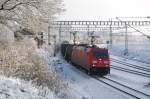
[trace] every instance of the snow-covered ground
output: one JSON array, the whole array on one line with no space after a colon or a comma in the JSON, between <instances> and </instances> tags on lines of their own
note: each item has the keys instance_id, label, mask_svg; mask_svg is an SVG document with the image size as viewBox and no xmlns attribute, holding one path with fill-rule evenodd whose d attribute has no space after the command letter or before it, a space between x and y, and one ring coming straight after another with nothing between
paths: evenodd
<instances>
[{"instance_id":1,"label":"snow-covered ground","mask_svg":"<svg viewBox=\"0 0 150 99\"><path fill-rule=\"evenodd\" d=\"M70 89L70 94L75 97L72 99L82 99L83 97L89 99L127 99L131 98L131 99L133 98L108 86L87 75L84 70L79 70L75 67L68 63L62 58L60 54L56 57L48 57L46 58L49 58L49 62L57 72L64 81L66 83L67 83ZM136 64L141 66L144 67L150 68L150 65L139 62L137 62L130 60L122 58L121 57L126 57L130 59L136 59L149 62L150 56L149 52L150 50L148 39L144 37L144 39L141 35L140 40L135 38L136 40L135 42L131 42L128 47L129 49L129 54L125 56L124 55L124 44L123 42L119 43L121 42L114 43L110 50L111 57L124 61L128 61L128 62ZM133 88L148 94L150 93L150 86L147 84L150 83L150 78L137 75L121 71L113 69L111 69L111 74L106 76L110 78L116 80L116 81ZM40 51L42 56L44 52L46 54L45 52ZM112 62L112 64L116 64ZM120 66L122 65L117 64ZM120 57L116 57L119 56L121 56ZM118 56L113 56L116 55Z\"/></svg>"},{"instance_id":2,"label":"snow-covered ground","mask_svg":"<svg viewBox=\"0 0 150 99\"><path fill-rule=\"evenodd\" d=\"M85 71L82 71L77 69L73 66L62 59L61 55L56 56L58 57L51 57L51 62L55 68L56 70L65 82L70 86L72 94L74 94L76 98L77 99L83 99L81 98L86 97L89 99L111 99L109 98L118 99L127 99L132 98L127 95L112 88L92 78L85 73ZM150 50L149 44L147 39L144 38L142 43L141 41L140 41L136 43L129 43L129 54L126 56L123 55L124 51L124 44L114 44L110 50L111 57L114 57L120 60L125 61L139 65L143 67L145 67L150 68L150 65L139 62L137 62L130 60L122 58L120 57L128 57L126 58L132 59L136 59L149 62L150 56L149 52ZM150 78L137 75L121 71L117 70L111 69L111 74L106 76L112 79L116 80L116 81L133 88L145 93L149 94L150 92L150 86L147 84L150 83ZM121 56L119 57L115 56L113 55L116 55ZM112 62L112 64L116 64Z\"/></svg>"},{"instance_id":3,"label":"snow-covered ground","mask_svg":"<svg viewBox=\"0 0 150 99\"><path fill-rule=\"evenodd\" d=\"M132 98L128 96L100 82L92 78L86 74L84 70L79 70L75 67L68 63L64 60L63 61L62 57L58 56L59 57L51 57L50 62L51 60L51 64L52 63L56 70L62 78L70 87L72 94L75 95L76 99L81 99L84 97L88 98L89 99L109 99L113 97L113 99L127 99ZM112 68L111 73L111 74L106 77L108 77L113 79L119 82L128 86L139 90L149 94L150 92L150 87L147 86L147 85L150 80L149 78L147 78L132 74L120 71L114 70Z\"/></svg>"},{"instance_id":4,"label":"snow-covered ground","mask_svg":"<svg viewBox=\"0 0 150 99\"><path fill-rule=\"evenodd\" d=\"M27 82L14 78L9 78L2 76L0 76L0 99L59 99L49 90L47 89L49 88L43 88L37 87L33 85L29 82Z\"/></svg>"},{"instance_id":5,"label":"snow-covered ground","mask_svg":"<svg viewBox=\"0 0 150 99\"><path fill-rule=\"evenodd\" d=\"M129 40L128 45L128 49L127 47L128 51L128 55L124 55L125 45L125 44L124 40L122 40L118 38L118 42L117 40L113 42L112 48L111 46L110 49L111 54L119 56L124 57L131 59L137 60L144 61L148 63L150 63L149 61L150 59L150 52L149 54L150 50L150 42L149 44L150 39L142 35L137 36L135 35L136 36L132 35L134 36L128 38Z\"/></svg>"},{"instance_id":6,"label":"snow-covered ground","mask_svg":"<svg viewBox=\"0 0 150 99\"><path fill-rule=\"evenodd\" d=\"M69 92L68 92L72 98L69 99L73 99L120 99L132 99L132 97L125 94L109 86L104 84L93 78L87 75L84 70L79 70L75 67L68 63L62 58L60 54L59 54L55 57L51 56L53 55L51 52L51 55L46 51L42 49L37 50L37 51L41 57L44 57L48 62L49 60L49 66L54 66L49 68L52 68L56 70L56 71L62 79L69 87ZM17 79L1 77L0 82L0 86L1 99L58 99L54 95L50 90L44 89L45 90L49 92L45 94L41 92L41 89L36 87L29 83L23 82ZM150 78L148 78L120 71L112 69L111 70L111 74L106 76L117 81L128 86L146 93L149 94L150 92L150 86L148 86L149 81L150 83ZM132 63L136 64L134 61L129 60L115 56L112 55L110 56L124 61L130 61L130 63ZM111 54L117 54L117 52L121 53L121 51L117 50L116 50ZM145 65L145 67L149 67L149 65ZM142 62L142 66L144 66ZM138 62L137 64L140 65Z\"/></svg>"},{"instance_id":7,"label":"snow-covered ground","mask_svg":"<svg viewBox=\"0 0 150 99\"><path fill-rule=\"evenodd\" d=\"M95 79L87 75L84 70L82 71L82 70L78 70L77 68L68 63L65 60L62 59L62 57L59 56L59 57L56 57L54 58L54 57L51 57L51 59L50 59L51 63L53 63L53 65L58 73L59 73L59 74L65 82L68 83L69 86L70 86L70 89L71 89L71 94L73 94L75 96L75 99L82 99L84 97L88 99L110 99L110 98L113 98L113 99L129 99L129 98L132 98L127 95L124 94L102 83L101 83ZM129 85L130 80L134 84L136 82L135 80L136 80L136 78L134 78L133 76L131 77L129 73L128 76L123 78L124 74L120 72L112 71L111 74L108 77L110 77L125 83L128 82ZM141 78L139 80L141 81L141 79L144 80ZM141 82L143 84L144 82ZM131 78L133 77L134 79ZM123 81L126 81L126 82ZM128 77L129 76L129 78Z\"/></svg>"},{"instance_id":8,"label":"snow-covered ground","mask_svg":"<svg viewBox=\"0 0 150 99\"><path fill-rule=\"evenodd\" d=\"M87 75L84 70L79 70L75 67L65 61L61 56L61 55L56 56L58 57L50 57L49 61L63 80L67 83L70 88L70 94L74 95L76 99L82 99L83 97L89 99L127 99L131 98L132 99L133 98L108 86ZM113 45L109 47L108 45L104 46L105 45L98 45L101 47L108 47L111 55L111 57L116 58L123 61L127 61L141 66L144 67L150 68L150 64L146 64L136 61L136 62L129 59L134 59L149 62L150 58L150 42L149 44L150 39L140 33L137 32L133 33L134 29L128 29L128 38L129 42L128 43L128 55L124 56L125 44L125 32L124 30L120 31L112 31L117 33L119 34L113 34ZM106 76L108 77L115 80L116 81L133 88L148 94L150 93L150 85L147 84L150 83L150 78L146 77L143 77L138 75L125 72L113 69L111 69L111 74ZM143 30L141 30L143 29L138 27L139 31L143 31L147 30L147 31L143 33L146 33L148 36L149 30L146 29L150 27L147 27ZM100 40L105 39L105 35L101 36ZM108 40L109 40L109 31L108 34L105 33ZM128 59L120 58L122 57L130 58ZM122 67L123 66L118 64L118 65ZM116 64L112 62L111 64ZM81 34L83 34L82 31ZM101 34L100 32L99 35ZM121 57L116 57L119 56Z\"/></svg>"}]
</instances>

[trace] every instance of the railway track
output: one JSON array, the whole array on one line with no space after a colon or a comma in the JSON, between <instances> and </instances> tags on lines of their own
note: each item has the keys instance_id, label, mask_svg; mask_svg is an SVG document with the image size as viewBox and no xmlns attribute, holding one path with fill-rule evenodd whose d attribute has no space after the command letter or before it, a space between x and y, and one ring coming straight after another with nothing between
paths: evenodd
<instances>
[{"instance_id":1,"label":"railway track","mask_svg":"<svg viewBox=\"0 0 150 99\"><path fill-rule=\"evenodd\" d=\"M150 65L150 62L138 60L139 59L131 59L124 57L117 56L117 57L121 57L119 58L130 60L142 63ZM116 55L115 54L115 56L116 56Z\"/></svg>"},{"instance_id":2,"label":"railway track","mask_svg":"<svg viewBox=\"0 0 150 99\"><path fill-rule=\"evenodd\" d=\"M131 59L138 62L139 62L150 65L150 62L138 60L139 59ZM127 57L126 59L128 59Z\"/></svg>"},{"instance_id":3,"label":"railway track","mask_svg":"<svg viewBox=\"0 0 150 99\"><path fill-rule=\"evenodd\" d=\"M108 85L108 86L113 88L122 93L125 95L126 95L133 98L134 99L150 99L150 94L145 93L141 91L134 89L126 85L120 83L114 80L107 77L99 78L101 77L95 76L89 76L92 77L94 79L95 79L104 84ZM83 71L81 69L78 70Z\"/></svg>"},{"instance_id":4,"label":"railway track","mask_svg":"<svg viewBox=\"0 0 150 99\"><path fill-rule=\"evenodd\" d=\"M138 69L146 72L150 72L150 68L141 67L141 66L129 63L125 62L115 59L112 60L112 61L126 66Z\"/></svg>"},{"instance_id":5,"label":"railway track","mask_svg":"<svg viewBox=\"0 0 150 99\"><path fill-rule=\"evenodd\" d=\"M128 95L136 99L150 99L150 94L145 93L141 91L137 90L125 85L118 82L107 77L100 78L95 76L93 76L93 78L101 82L102 83L103 83L115 89Z\"/></svg>"},{"instance_id":6,"label":"railway track","mask_svg":"<svg viewBox=\"0 0 150 99\"><path fill-rule=\"evenodd\" d=\"M146 77L150 77L150 74L148 73L146 73L142 72L129 69L124 68L117 66L111 65L111 68L122 71L134 74Z\"/></svg>"}]
</instances>

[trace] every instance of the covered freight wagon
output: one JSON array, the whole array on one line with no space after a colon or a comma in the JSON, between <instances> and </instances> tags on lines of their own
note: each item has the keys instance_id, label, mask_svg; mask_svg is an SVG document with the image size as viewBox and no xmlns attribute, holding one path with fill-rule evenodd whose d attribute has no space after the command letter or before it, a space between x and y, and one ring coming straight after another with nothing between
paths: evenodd
<instances>
[{"instance_id":1,"label":"covered freight wagon","mask_svg":"<svg viewBox=\"0 0 150 99\"><path fill-rule=\"evenodd\" d=\"M61 52L63 57L68 61L70 61L72 52L72 49L74 45L72 44L61 44Z\"/></svg>"}]
</instances>

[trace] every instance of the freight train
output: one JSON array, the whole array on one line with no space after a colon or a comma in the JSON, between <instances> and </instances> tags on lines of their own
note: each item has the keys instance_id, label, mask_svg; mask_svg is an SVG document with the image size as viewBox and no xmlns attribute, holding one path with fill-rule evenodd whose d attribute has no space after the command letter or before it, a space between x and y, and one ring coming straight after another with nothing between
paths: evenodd
<instances>
[{"instance_id":1,"label":"freight train","mask_svg":"<svg viewBox=\"0 0 150 99\"><path fill-rule=\"evenodd\" d=\"M95 45L91 46L87 44L81 44L77 45L69 44L63 44L65 43L61 44L61 50L62 56L63 56L65 60L69 61L73 64L80 67L85 68L83 69L87 70L88 74L95 74L102 75L100 76L106 75L110 73L110 61L109 56L108 49L104 48L100 48L96 46Z\"/></svg>"}]
</instances>

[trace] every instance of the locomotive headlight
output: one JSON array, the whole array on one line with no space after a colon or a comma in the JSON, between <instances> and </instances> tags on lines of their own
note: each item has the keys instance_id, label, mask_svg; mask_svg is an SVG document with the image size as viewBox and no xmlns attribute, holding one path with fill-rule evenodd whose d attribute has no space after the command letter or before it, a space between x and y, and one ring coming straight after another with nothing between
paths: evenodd
<instances>
[{"instance_id":1,"label":"locomotive headlight","mask_svg":"<svg viewBox=\"0 0 150 99\"><path fill-rule=\"evenodd\" d=\"M104 61L105 64L109 64L109 61Z\"/></svg>"},{"instance_id":2,"label":"locomotive headlight","mask_svg":"<svg viewBox=\"0 0 150 99\"><path fill-rule=\"evenodd\" d=\"M95 64L98 62L96 61L91 62L94 64Z\"/></svg>"},{"instance_id":3,"label":"locomotive headlight","mask_svg":"<svg viewBox=\"0 0 150 99\"><path fill-rule=\"evenodd\" d=\"M99 59L100 62L102 59Z\"/></svg>"},{"instance_id":4,"label":"locomotive headlight","mask_svg":"<svg viewBox=\"0 0 150 99\"><path fill-rule=\"evenodd\" d=\"M94 64L91 66L95 67L97 65Z\"/></svg>"}]
</instances>

